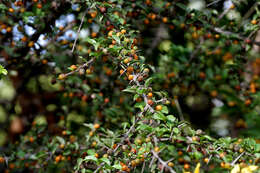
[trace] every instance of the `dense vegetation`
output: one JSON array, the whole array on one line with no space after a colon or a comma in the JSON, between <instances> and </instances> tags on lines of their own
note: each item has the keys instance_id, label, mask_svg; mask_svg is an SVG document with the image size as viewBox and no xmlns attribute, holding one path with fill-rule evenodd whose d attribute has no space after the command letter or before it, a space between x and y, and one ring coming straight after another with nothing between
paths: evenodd
<instances>
[{"instance_id":1,"label":"dense vegetation","mask_svg":"<svg viewBox=\"0 0 260 173\"><path fill-rule=\"evenodd\" d=\"M0 71L0 172L98 172L102 173L123 172L189 172L200 173L209 172L216 173L221 172L244 173L259 172L260 154L260 103L260 93L259 24L260 14L258 2L237 0L230 1L140 0L87 0L57 1L20 0L16 1L1 1L0 8L0 58L1 62Z\"/></svg>"}]
</instances>

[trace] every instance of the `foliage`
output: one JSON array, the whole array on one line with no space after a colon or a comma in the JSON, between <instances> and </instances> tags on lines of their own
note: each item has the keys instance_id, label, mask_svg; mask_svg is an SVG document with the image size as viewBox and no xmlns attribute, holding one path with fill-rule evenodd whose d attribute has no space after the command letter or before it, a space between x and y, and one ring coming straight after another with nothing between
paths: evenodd
<instances>
[{"instance_id":1,"label":"foliage","mask_svg":"<svg viewBox=\"0 0 260 173\"><path fill-rule=\"evenodd\" d=\"M6 79L11 81L16 93L11 97L3 101L3 128L12 142L5 142L0 153L0 170L7 172L105 172L220 172L257 172L260 160L259 127L259 57L255 47L260 45L254 38L259 29L258 20L260 16L257 3L236 2L223 10L217 2L200 9L190 8L190 1L142 0L125 1L121 0L97 1L92 0L72 1L23 1L7 2L0 5L2 55L4 59L4 65L8 72L0 65L0 74L8 75ZM215 131L207 125L221 120L228 122L233 136L241 138L227 137L226 129L221 127ZM246 17L230 17L238 13ZM253 12L247 13L249 6ZM214 105L212 101L220 103ZM197 128L203 128L205 132Z\"/></svg>"}]
</instances>

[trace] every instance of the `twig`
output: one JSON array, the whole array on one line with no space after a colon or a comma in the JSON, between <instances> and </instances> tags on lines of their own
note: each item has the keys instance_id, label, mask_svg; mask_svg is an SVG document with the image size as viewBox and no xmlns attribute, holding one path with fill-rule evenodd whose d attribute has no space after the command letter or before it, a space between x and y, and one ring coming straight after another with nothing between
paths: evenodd
<instances>
[{"instance_id":1,"label":"twig","mask_svg":"<svg viewBox=\"0 0 260 173\"><path fill-rule=\"evenodd\" d=\"M77 32L76 38L75 38L71 52L73 52L75 48L76 43L79 36L79 33L81 29L84 19L89 9L90 8L87 8L82 17L80 25Z\"/></svg>"},{"instance_id":2,"label":"twig","mask_svg":"<svg viewBox=\"0 0 260 173\"><path fill-rule=\"evenodd\" d=\"M207 7L208 7L217 3L223 0L217 0L215 1L214 1L208 4Z\"/></svg>"},{"instance_id":3,"label":"twig","mask_svg":"<svg viewBox=\"0 0 260 173\"><path fill-rule=\"evenodd\" d=\"M260 46L260 42L255 41L253 40L249 40L245 37L241 36L238 34L228 31L222 30L223 29L216 27L212 27L214 28L209 28L212 30L216 32L221 34L230 36L231 35L235 36L237 39L250 42L250 43Z\"/></svg>"},{"instance_id":4,"label":"twig","mask_svg":"<svg viewBox=\"0 0 260 173\"><path fill-rule=\"evenodd\" d=\"M158 161L163 165L163 169L162 167L163 170L165 166L167 169L170 169L168 170L172 173L176 173L171 167L167 165L167 162L163 161L158 155L155 151L152 150L152 153L154 157L158 159Z\"/></svg>"},{"instance_id":5,"label":"twig","mask_svg":"<svg viewBox=\"0 0 260 173\"><path fill-rule=\"evenodd\" d=\"M98 173L96 172L106 163L102 162L97 168L94 172L94 173Z\"/></svg>"},{"instance_id":6,"label":"twig","mask_svg":"<svg viewBox=\"0 0 260 173\"><path fill-rule=\"evenodd\" d=\"M174 100L175 104L180 117L181 121L184 121L184 117L179 103L177 98L175 99Z\"/></svg>"},{"instance_id":7,"label":"twig","mask_svg":"<svg viewBox=\"0 0 260 173\"><path fill-rule=\"evenodd\" d=\"M242 152L233 162L232 160L231 166L235 166L234 165L240 158L241 157L246 153L244 152Z\"/></svg>"},{"instance_id":8,"label":"twig","mask_svg":"<svg viewBox=\"0 0 260 173\"><path fill-rule=\"evenodd\" d=\"M145 161L144 160L141 172L142 173L144 172L145 165Z\"/></svg>"},{"instance_id":9,"label":"twig","mask_svg":"<svg viewBox=\"0 0 260 173\"><path fill-rule=\"evenodd\" d=\"M255 2L254 4L247 12L243 17L241 20L241 21L238 26L239 29L243 24L243 21L246 20L250 15L251 17L251 15L255 10L255 9L259 4L259 2Z\"/></svg>"},{"instance_id":10,"label":"twig","mask_svg":"<svg viewBox=\"0 0 260 173\"><path fill-rule=\"evenodd\" d=\"M79 71L79 70L85 68L83 67L88 67L90 64L94 62L95 58L90 59L88 62L87 62L80 66L75 70L68 73L64 74L64 78L66 78L66 77L75 73Z\"/></svg>"}]
</instances>

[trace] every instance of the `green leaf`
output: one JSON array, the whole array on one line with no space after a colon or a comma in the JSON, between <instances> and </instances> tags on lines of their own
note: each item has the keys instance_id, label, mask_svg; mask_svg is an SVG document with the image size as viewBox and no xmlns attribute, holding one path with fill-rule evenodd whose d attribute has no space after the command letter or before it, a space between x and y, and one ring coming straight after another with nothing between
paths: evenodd
<instances>
[{"instance_id":1,"label":"green leaf","mask_svg":"<svg viewBox=\"0 0 260 173\"><path fill-rule=\"evenodd\" d=\"M120 38L118 36L114 35L112 35L112 38L116 40L116 42L120 44Z\"/></svg>"},{"instance_id":2,"label":"green leaf","mask_svg":"<svg viewBox=\"0 0 260 173\"><path fill-rule=\"evenodd\" d=\"M123 92L136 93L136 88L127 88L121 91L123 91Z\"/></svg>"},{"instance_id":3,"label":"green leaf","mask_svg":"<svg viewBox=\"0 0 260 173\"><path fill-rule=\"evenodd\" d=\"M112 166L114 168L120 170L122 169L122 166L120 164L116 164Z\"/></svg>"},{"instance_id":4,"label":"green leaf","mask_svg":"<svg viewBox=\"0 0 260 173\"><path fill-rule=\"evenodd\" d=\"M108 165L111 165L111 163L109 159L107 158L103 158L99 159L103 162L104 162Z\"/></svg>"},{"instance_id":5,"label":"green leaf","mask_svg":"<svg viewBox=\"0 0 260 173\"><path fill-rule=\"evenodd\" d=\"M1 64L0 67L0 75L3 75L1 74L6 75L7 75L8 72L7 71Z\"/></svg>"},{"instance_id":6,"label":"green leaf","mask_svg":"<svg viewBox=\"0 0 260 173\"><path fill-rule=\"evenodd\" d=\"M176 135L177 134L179 133L179 129L175 127L174 129L173 127L173 131Z\"/></svg>"},{"instance_id":7,"label":"green leaf","mask_svg":"<svg viewBox=\"0 0 260 173\"><path fill-rule=\"evenodd\" d=\"M65 144L65 141L62 137L56 136L57 140L62 144Z\"/></svg>"},{"instance_id":8,"label":"green leaf","mask_svg":"<svg viewBox=\"0 0 260 173\"><path fill-rule=\"evenodd\" d=\"M94 48L97 52L98 46L99 48L100 43L96 42L94 39L86 38L86 41L94 46Z\"/></svg>"},{"instance_id":9,"label":"green leaf","mask_svg":"<svg viewBox=\"0 0 260 173\"><path fill-rule=\"evenodd\" d=\"M96 162L97 160L98 159L94 156L93 155L89 156L87 156L84 158L84 162L85 161L91 160Z\"/></svg>"},{"instance_id":10,"label":"green leaf","mask_svg":"<svg viewBox=\"0 0 260 173\"><path fill-rule=\"evenodd\" d=\"M169 113L168 108L167 106L163 106L161 112L167 114Z\"/></svg>"},{"instance_id":11,"label":"green leaf","mask_svg":"<svg viewBox=\"0 0 260 173\"><path fill-rule=\"evenodd\" d=\"M168 121L175 122L176 121L176 117L175 117L172 115L168 115L167 118Z\"/></svg>"},{"instance_id":12,"label":"green leaf","mask_svg":"<svg viewBox=\"0 0 260 173\"><path fill-rule=\"evenodd\" d=\"M164 114L160 112L157 112L153 114L153 118L157 120L161 120L165 121L167 119L165 115Z\"/></svg>"},{"instance_id":13,"label":"green leaf","mask_svg":"<svg viewBox=\"0 0 260 173\"><path fill-rule=\"evenodd\" d=\"M145 86L147 87L152 83L155 78L153 77L148 78L145 82Z\"/></svg>"},{"instance_id":14,"label":"green leaf","mask_svg":"<svg viewBox=\"0 0 260 173\"><path fill-rule=\"evenodd\" d=\"M140 102L138 103L137 103L133 106L136 108L140 108L142 112L144 109L145 103L144 102Z\"/></svg>"}]
</instances>

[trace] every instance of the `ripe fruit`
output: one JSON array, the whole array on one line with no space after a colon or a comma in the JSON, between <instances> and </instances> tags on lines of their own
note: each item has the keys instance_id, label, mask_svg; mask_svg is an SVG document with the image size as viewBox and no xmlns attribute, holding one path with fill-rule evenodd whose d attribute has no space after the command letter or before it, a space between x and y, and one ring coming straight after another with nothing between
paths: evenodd
<instances>
[{"instance_id":1,"label":"ripe fruit","mask_svg":"<svg viewBox=\"0 0 260 173\"><path fill-rule=\"evenodd\" d=\"M207 163L209 162L209 158L204 158L204 162Z\"/></svg>"},{"instance_id":2,"label":"ripe fruit","mask_svg":"<svg viewBox=\"0 0 260 173\"><path fill-rule=\"evenodd\" d=\"M111 37L112 37L113 33L113 31L109 31L108 36Z\"/></svg>"},{"instance_id":3,"label":"ripe fruit","mask_svg":"<svg viewBox=\"0 0 260 173\"><path fill-rule=\"evenodd\" d=\"M29 140L32 144L34 142L34 138L32 137L30 137Z\"/></svg>"},{"instance_id":4,"label":"ripe fruit","mask_svg":"<svg viewBox=\"0 0 260 173\"><path fill-rule=\"evenodd\" d=\"M133 80L134 78L134 76L133 75L129 75L128 78L128 80Z\"/></svg>"},{"instance_id":5,"label":"ripe fruit","mask_svg":"<svg viewBox=\"0 0 260 173\"><path fill-rule=\"evenodd\" d=\"M61 155L55 157L55 162L58 163L61 159Z\"/></svg>"},{"instance_id":6,"label":"ripe fruit","mask_svg":"<svg viewBox=\"0 0 260 173\"><path fill-rule=\"evenodd\" d=\"M4 163L5 159L4 158L0 156L0 163Z\"/></svg>"},{"instance_id":7,"label":"ripe fruit","mask_svg":"<svg viewBox=\"0 0 260 173\"><path fill-rule=\"evenodd\" d=\"M126 32L125 28L124 30L123 28L121 31L121 34L125 34Z\"/></svg>"},{"instance_id":8,"label":"ripe fruit","mask_svg":"<svg viewBox=\"0 0 260 173\"><path fill-rule=\"evenodd\" d=\"M22 43L23 42L26 42L27 41L27 37L25 36L21 38Z\"/></svg>"},{"instance_id":9,"label":"ripe fruit","mask_svg":"<svg viewBox=\"0 0 260 173\"><path fill-rule=\"evenodd\" d=\"M128 68L127 66L127 71L128 73L132 73L134 70L133 66L129 66Z\"/></svg>"},{"instance_id":10,"label":"ripe fruit","mask_svg":"<svg viewBox=\"0 0 260 173\"><path fill-rule=\"evenodd\" d=\"M122 166L122 171L127 171L128 169L129 168L125 165Z\"/></svg>"},{"instance_id":11,"label":"ripe fruit","mask_svg":"<svg viewBox=\"0 0 260 173\"><path fill-rule=\"evenodd\" d=\"M69 67L73 70L77 69L77 66L76 65L72 65Z\"/></svg>"},{"instance_id":12,"label":"ripe fruit","mask_svg":"<svg viewBox=\"0 0 260 173\"><path fill-rule=\"evenodd\" d=\"M255 25L256 23L257 25L257 20L251 20L251 24Z\"/></svg>"},{"instance_id":13,"label":"ripe fruit","mask_svg":"<svg viewBox=\"0 0 260 173\"><path fill-rule=\"evenodd\" d=\"M33 47L34 43L35 42L31 41L28 43L28 47Z\"/></svg>"},{"instance_id":14,"label":"ripe fruit","mask_svg":"<svg viewBox=\"0 0 260 173\"><path fill-rule=\"evenodd\" d=\"M245 102L246 107L247 106L251 104L251 100L249 99L248 98Z\"/></svg>"},{"instance_id":15,"label":"ripe fruit","mask_svg":"<svg viewBox=\"0 0 260 173\"><path fill-rule=\"evenodd\" d=\"M205 79L206 75L204 72L200 72L199 76L201 79Z\"/></svg>"},{"instance_id":16,"label":"ripe fruit","mask_svg":"<svg viewBox=\"0 0 260 173\"><path fill-rule=\"evenodd\" d=\"M65 145L64 144L60 144L59 147L60 149L64 149Z\"/></svg>"},{"instance_id":17,"label":"ripe fruit","mask_svg":"<svg viewBox=\"0 0 260 173\"><path fill-rule=\"evenodd\" d=\"M64 136L68 133L65 131L66 130L62 131L62 135L64 135Z\"/></svg>"},{"instance_id":18,"label":"ripe fruit","mask_svg":"<svg viewBox=\"0 0 260 173\"><path fill-rule=\"evenodd\" d=\"M147 95L148 98L152 98L153 97L153 93L149 92Z\"/></svg>"},{"instance_id":19,"label":"ripe fruit","mask_svg":"<svg viewBox=\"0 0 260 173\"><path fill-rule=\"evenodd\" d=\"M168 22L168 18L167 17L163 17L162 20L165 24L166 23Z\"/></svg>"},{"instance_id":20,"label":"ripe fruit","mask_svg":"<svg viewBox=\"0 0 260 173\"><path fill-rule=\"evenodd\" d=\"M147 102L148 105L153 105L153 101L150 99L148 99Z\"/></svg>"},{"instance_id":21,"label":"ripe fruit","mask_svg":"<svg viewBox=\"0 0 260 173\"><path fill-rule=\"evenodd\" d=\"M162 106L161 105L157 105L156 108L157 111L161 111L162 110Z\"/></svg>"},{"instance_id":22,"label":"ripe fruit","mask_svg":"<svg viewBox=\"0 0 260 173\"><path fill-rule=\"evenodd\" d=\"M155 147L154 150L155 152L159 152L160 150L160 148L159 147Z\"/></svg>"},{"instance_id":23,"label":"ripe fruit","mask_svg":"<svg viewBox=\"0 0 260 173\"><path fill-rule=\"evenodd\" d=\"M129 59L127 58L125 59L124 60L123 62L126 64L129 63Z\"/></svg>"},{"instance_id":24,"label":"ripe fruit","mask_svg":"<svg viewBox=\"0 0 260 173\"><path fill-rule=\"evenodd\" d=\"M37 8L41 9L42 8L42 4L40 3L38 3L37 6Z\"/></svg>"},{"instance_id":25,"label":"ripe fruit","mask_svg":"<svg viewBox=\"0 0 260 173\"><path fill-rule=\"evenodd\" d=\"M95 153L95 157L98 158L99 156L99 154L97 153Z\"/></svg>"},{"instance_id":26,"label":"ripe fruit","mask_svg":"<svg viewBox=\"0 0 260 173\"><path fill-rule=\"evenodd\" d=\"M184 169L189 169L190 167L190 165L186 163L185 165L184 163Z\"/></svg>"},{"instance_id":27,"label":"ripe fruit","mask_svg":"<svg viewBox=\"0 0 260 173\"><path fill-rule=\"evenodd\" d=\"M173 167L174 165L174 163L173 162L169 162L168 165L169 167Z\"/></svg>"},{"instance_id":28,"label":"ripe fruit","mask_svg":"<svg viewBox=\"0 0 260 173\"><path fill-rule=\"evenodd\" d=\"M213 97L216 97L218 94L216 90L212 90L214 91L211 91L210 95Z\"/></svg>"},{"instance_id":29,"label":"ripe fruit","mask_svg":"<svg viewBox=\"0 0 260 173\"><path fill-rule=\"evenodd\" d=\"M65 77L65 74L60 74L58 77L59 80L61 80L65 79L66 75Z\"/></svg>"},{"instance_id":30,"label":"ripe fruit","mask_svg":"<svg viewBox=\"0 0 260 173\"><path fill-rule=\"evenodd\" d=\"M9 8L8 10L11 14L12 12L13 14L14 10L13 8Z\"/></svg>"},{"instance_id":31,"label":"ripe fruit","mask_svg":"<svg viewBox=\"0 0 260 173\"><path fill-rule=\"evenodd\" d=\"M96 129L100 128L100 124L96 124L98 123L94 124L94 128Z\"/></svg>"}]
</instances>

